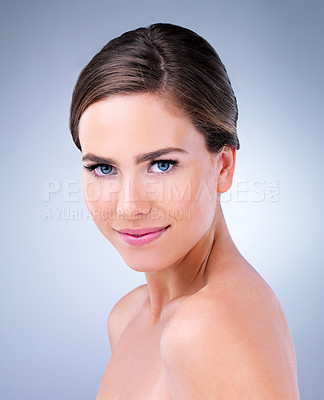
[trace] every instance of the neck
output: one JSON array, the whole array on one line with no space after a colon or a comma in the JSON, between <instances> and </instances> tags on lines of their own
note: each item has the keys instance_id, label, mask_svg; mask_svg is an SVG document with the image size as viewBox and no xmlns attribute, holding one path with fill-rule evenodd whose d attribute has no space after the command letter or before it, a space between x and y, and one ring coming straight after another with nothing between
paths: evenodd
<instances>
[{"instance_id":1,"label":"neck","mask_svg":"<svg viewBox=\"0 0 324 400\"><path fill-rule=\"evenodd\" d=\"M216 263L210 261L223 257L230 251L237 250L229 234L220 203L218 205L213 222L208 230L205 234L191 250L180 260L163 270L147 272L145 274L149 291L150 299L150 305L153 325L159 322L164 306L172 300L195 293L205 286L208 282L213 268L216 268Z\"/></svg>"}]
</instances>

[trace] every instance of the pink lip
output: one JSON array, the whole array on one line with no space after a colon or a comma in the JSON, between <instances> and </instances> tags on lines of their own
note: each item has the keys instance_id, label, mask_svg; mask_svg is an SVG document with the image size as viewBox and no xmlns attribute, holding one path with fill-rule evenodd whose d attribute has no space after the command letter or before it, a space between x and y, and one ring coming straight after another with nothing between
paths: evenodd
<instances>
[{"instance_id":1,"label":"pink lip","mask_svg":"<svg viewBox=\"0 0 324 400\"><path fill-rule=\"evenodd\" d=\"M132 229L120 230L118 231L123 240L128 243L134 245L142 245L148 243L152 241L160 236L168 229L169 225L167 227L161 228L152 228L136 229ZM136 235L142 235L140 236L134 236Z\"/></svg>"},{"instance_id":2,"label":"pink lip","mask_svg":"<svg viewBox=\"0 0 324 400\"><path fill-rule=\"evenodd\" d=\"M132 235L143 235L149 233L156 232L162 229L164 229L164 227L154 227L152 228L148 228L134 229L130 229L118 230L118 232L122 233L126 233Z\"/></svg>"}]
</instances>

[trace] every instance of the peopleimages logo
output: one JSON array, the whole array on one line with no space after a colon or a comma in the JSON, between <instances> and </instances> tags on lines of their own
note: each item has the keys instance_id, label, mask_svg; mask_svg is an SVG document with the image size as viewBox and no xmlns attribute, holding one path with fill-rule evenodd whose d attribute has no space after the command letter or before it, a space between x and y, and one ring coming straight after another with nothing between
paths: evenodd
<instances>
[{"instance_id":1,"label":"peopleimages logo","mask_svg":"<svg viewBox=\"0 0 324 400\"><path fill-rule=\"evenodd\" d=\"M68 180L48 179L43 183L44 220L92 220L98 218L104 219L125 217L115 210L116 202L122 199L124 205L128 202L139 205L139 210L143 206L143 202L156 203L157 207L152 207L150 214L152 218L161 219L171 217L178 218L190 218L190 213L182 205L189 202L199 202L203 196L204 201L216 202L217 191L206 182L202 181L198 184L190 181L180 185L171 179L152 181L141 183L140 187L136 187L129 181L122 184L115 182L94 182L84 186L82 180ZM270 203L279 202L279 178L271 179L239 179L234 182L229 190L220 194L220 202L257 203L263 202ZM85 211L85 201L89 206L98 204L97 211ZM156 210L161 208L164 212Z\"/></svg>"}]
</instances>

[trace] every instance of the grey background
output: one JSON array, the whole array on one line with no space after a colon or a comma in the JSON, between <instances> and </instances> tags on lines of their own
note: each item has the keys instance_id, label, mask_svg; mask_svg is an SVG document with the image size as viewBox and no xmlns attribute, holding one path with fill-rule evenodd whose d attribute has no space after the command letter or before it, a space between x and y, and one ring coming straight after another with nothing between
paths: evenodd
<instances>
[{"instance_id":1,"label":"grey background","mask_svg":"<svg viewBox=\"0 0 324 400\"><path fill-rule=\"evenodd\" d=\"M323 186L323 47L323 6L321 1L244 1L238 0L194 2L190 1L35 1L1 1L0 23L1 35L1 228L1 368L0 398L8 400L94 399L110 354L106 326L109 311L119 298L145 281L145 275L130 269L89 218L83 200L81 180L81 154L73 144L68 128L68 117L72 89L81 70L106 42L128 30L158 22L170 22L190 28L206 38L216 49L227 68L239 105L239 133L241 148L237 154L237 165L232 190L224 196L223 207L232 237L245 258L254 266L275 291L286 313L296 350L301 398L311 400L323 398L323 258L323 221L322 214ZM48 187L55 191L48 200Z\"/></svg>"}]
</instances>

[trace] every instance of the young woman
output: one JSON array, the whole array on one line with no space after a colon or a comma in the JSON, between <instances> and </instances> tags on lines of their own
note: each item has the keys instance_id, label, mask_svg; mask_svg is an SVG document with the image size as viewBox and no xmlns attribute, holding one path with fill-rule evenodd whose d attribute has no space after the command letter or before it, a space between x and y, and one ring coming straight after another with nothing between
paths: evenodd
<instances>
[{"instance_id":1,"label":"young woman","mask_svg":"<svg viewBox=\"0 0 324 400\"><path fill-rule=\"evenodd\" d=\"M220 203L220 195L230 189L234 172L236 152L239 147L236 126L238 114L236 100L225 68L216 52L207 41L189 29L167 23L157 23L125 33L104 46L81 72L73 92L70 119L70 129L76 146L81 150L84 167L84 192L86 204L102 234L114 245L128 265L135 270L144 272L147 282L124 296L113 308L108 318L108 331L112 353L97 396L97 400L207 400L211 399L234 400L299 400L295 355L290 333L284 313L273 291L241 254L229 234Z\"/></svg>"}]
</instances>

